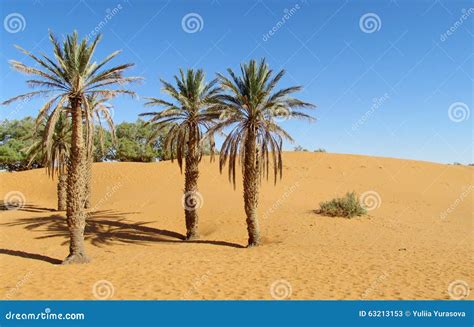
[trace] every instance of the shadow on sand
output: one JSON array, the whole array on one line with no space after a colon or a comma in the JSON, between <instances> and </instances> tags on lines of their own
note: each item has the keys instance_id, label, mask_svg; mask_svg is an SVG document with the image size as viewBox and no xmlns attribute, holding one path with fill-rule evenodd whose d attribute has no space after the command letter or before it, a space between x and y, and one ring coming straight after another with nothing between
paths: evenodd
<instances>
[{"instance_id":1,"label":"shadow on sand","mask_svg":"<svg viewBox=\"0 0 474 327\"><path fill-rule=\"evenodd\" d=\"M62 262L61 260L38 254L21 251L18 251L6 249L0 249L0 254L2 254L14 256L31 259L35 260L44 261L53 264L59 264Z\"/></svg>"},{"instance_id":2,"label":"shadow on sand","mask_svg":"<svg viewBox=\"0 0 474 327\"><path fill-rule=\"evenodd\" d=\"M55 209L42 207L31 204L24 204L20 205L15 203L8 203L4 201L0 201L0 211L7 211L12 210L12 211L16 210L21 211L38 213L45 212L56 212L57 210Z\"/></svg>"},{"instance_id":3,"label":"shadow on sand","mask_svg":"<svg viewBox=\"0 0 474 327\"><path fill-rule=\"evenodd\" d=\"M207 244L237 248L245 248L241 245L224 241L200 240L184 241L185 236L177 232L145 226L153 222L134 222L127 220L126 215L136 214L136 212L118 212L110 210L103 210L88 213L85 234L85 240L98 247L120 243L125 244L143 244L160 242L165 243L178 243L183 244L187 243L202 244ZM23 226L26 230L39 232L43 233L35 239L60 238L64 239L63 245L69 243L69 234L67 224L65 218L58 214L48 216L28 218L21 218L14 221L2 224L2 226L12 227L17 226ZM61 261L37 254L33 254L25 252L5 249L0 249L0 254L4 254L45 261L56 264Z\"/></svg>"}]
</instances>

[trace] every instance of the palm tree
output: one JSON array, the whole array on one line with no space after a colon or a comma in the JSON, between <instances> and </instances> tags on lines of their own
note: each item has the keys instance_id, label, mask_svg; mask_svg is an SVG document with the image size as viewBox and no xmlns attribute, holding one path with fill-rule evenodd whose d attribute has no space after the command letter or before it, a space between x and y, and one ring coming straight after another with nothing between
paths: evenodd
<instances>
[{"instance_id":1,"label":"palm tree","mask_svg":"<svg viewBox=\"0 0 474 327\"><path fill-rule=\"evenodd\" d=\"M28 66L16 60L10 61L11 66L18 71L36 77L26 82L31 86L39 89L7 100L2 104L7 104L19 100L26 100L35 96L47 96L48 100L39 111L39 117L49 117L49 124L55 125L65 104L70 108L72 119L71 123L72 127L70 163L68 168L67 219L70 235L70 253L63 263L82 263L90 261L84 250L84 237L85 219L84 204L85 200L84 163L83 159L85 152L83 128L85 119L87 124L88 115L83 115L83 107L87 105L86 95L95 95L110 97L120 94L135 95L132 91L122 88L112 89L110 88L118 85L122 86L138 79L134 77L123 77L124 71L134 65L124 64L107 69L103 67L121 52L116 50L99 63L93 62L93 54L100 40L99 35L90 43L85 39L79 41L77 31L67 36L61 45L51 32L50 39L53 47L54 59L43 55L39 57L17 46L17 48L35 61L39 68Z\"/></svg>"},{"instance_id":2,"label":"palm tree","mask_svg":"<svg viewBox=\"0 0 474 327\"><path fill-rule=\"evenodd\" d=\"M167 156L173 160L175 156L182 173L183 158L185 162L185 186L183 200L185 211L185 220L187 232L185 239L189 240L198 238L198 219L197 208L199 200L198 185L199 170L198 166L202 156L204 140L213 143L212 136L208 138L203 137L203 131L211 126L213 120L217 117L217 113L210 110L216 103L220 89L217 85L217 79L206 84L203 71L188 69L185 75L182 69L179 76L175 76L176 87L161 79L163 86L162 90L172 98L174 102L170 102L156 98L148 98L147 106L161 106L165 108L159 112L144 113L140 116L151 116L149 123L155 128L151 139L156 139L167 128L167 132L163 146Z\"/></svg>"},{"instance_id":3,"label":"palm tree","mask_svg":"<svg viewBox=\"0 0 474 327\"><path fill-rule=\"evenodd\" d=\"M58 178L57 191L58 211L65 211L67 202L67 169L70 153L71 131L71 125L69 120L66 116L66 112L61 112L55 126L48 125L48 121L44 120L37 121L36 131L33 136L37 140L26 150L29 157L29 165L36 160L40 160L46 168L47 173L52 179L56 173Z\"/></svg>"},{"instance_id":4,"label":"palm tree","mask_svg":"<svg viewBox=\"0 0 474 327\"><path fill-rule=\"evenodd\" d=\"M290 97L291 94L301 90L301 86L295 86L273 91L284 74L283 69L272 78L272 72L263 58L259 64L254 60L241 66L241 77L236 76L231 69L227 70L231 78L218 74L222 89L228 93L218 96L222 107L214 107L221 112L221 120L209 130L210 134L228 127L231 128L222 145L220 152L220 171L228 163L229 180L235 185L236 157L240 157L243 176L243 189L244 205L247 218L248 242L249 247L259 245L260 241L257 213L259 186L262 176L268 177L270 162L272 163L275 183L278 175L282 178L282 143L284 139L293 141L291 136L282 128L278 124L278 118L301 118L312 120L312 117L297 109L314 108L312 104L304 102L296 98Z\"/></svg>"},{"instance_id":5,"label":"palm tree","mask_svg":"<svg viewBox=\"0 0 474 327\"><path fill-rule=\"evenodd\" d=\"M92 177L92 166L94 159L94 144L95 126L96 122L101 127L97 129L98 133L97 134L99 143L103 148L104 136L104 130L102 127L103 120L105 124L107 124L111 132L112 141L115 141L115 128L111 114L112 106L106 102L111 99L107 97L100 97L97 95L86 95L87 103L86 109L83 114L88 116L86 130L86 152L84 158L85 161L84 166L85 171L84 173L86 182L85 191L86 196L85 199L85 207L87 210L91 206L90 202L92 189L91 185Z\"/></svg>"}]
</instances>

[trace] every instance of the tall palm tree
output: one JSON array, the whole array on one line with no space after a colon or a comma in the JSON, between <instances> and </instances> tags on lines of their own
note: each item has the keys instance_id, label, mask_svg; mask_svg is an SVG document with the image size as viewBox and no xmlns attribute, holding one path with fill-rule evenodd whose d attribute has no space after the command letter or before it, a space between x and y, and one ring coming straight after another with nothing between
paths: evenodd
<instances>
[{"instance_id":1,"label":"tall palm tree","mask_svg":"<svg viewBox=\"0 0 474 327\"><path fill-rule=\"evenodd\" d=\"M16 60L10 61L11 66L20 72L34 76L34 79L28 80L27 84L40 89L7 100L2 104L8 104L14 101L28 99L35 96L47 96L48 100L39 111L39 117L49 117L49 123L54 126L65 103L70 108L72 119L72 129L70 163L68 171L67 221L70 234L70 253L63 263L82 263L90 261L84 249L84 237L85 219L84 204L85 200L84 163L83 157L85 152L83 128L84 123L89 117L83 114L83 109L87 104L86 96L95 94L101 96L114 96L120 94L135 95L131 90L121 88L123 85L137 80L137 77L124 77L124 71L134 65L126 64L104 69L105 65L121 52L116 50L99 63L93 62L93 54L100 40L98 35L91 43L85 39L79 40L77 31L66 37L61 45L51 32L50 39L53 47L54 57L50 58L45 55L37 56L17 46L17 48L35 61L39 68L28 66ZM121 87L111 89L117 85Z\"/></svg>"},{"instance_id":2,"label":"tall palm tree","mask_svg":"<svg viewBox=\"0 0 474 327\"><path fill-rule=\"evenodd\" d=\"M86 182L85 191L85 207L86 209L90 208L91 204L90 202L92 189L91 185L92 177L92 166L94 159L94 145L95 126L96 122L100 128L97 129L98 133L97 134L99 143L103 148L104 136L104 130L102 127L103 123L107 124L111 132L112 141L115 141L115 128L111 114L112 106L107 101L111 99L108 97L100 97L97 95L93 94L86 96L87 104L86 109L83 114L88 116L86 130L86 149L84 159L85 160L84 167L85 171L84 172Z\"/></svg>"},{"instance_id":3,"label":"tall palm tree","mask_svg":"<svg viewBox=\"0 0 474 327\"><path fill-rule=\"evenodd\" d=\"M58 211L65 211L67 203L67 169L70 153L71 131L71 125L66 112L61 112L55 126L48 125L47 120L37 121L36 131L33 136L37 140L26 150L29 157L29 165L33 162L39 159L46 168L47 173L52 179L56 173L58 179L57 190Z\"/></svg>"},{"instance_id":4,"label":"tall palm tree","mask_svg":"<svg viewBox=\"0 0 474 327\"><path fill-rule=\"evenodd\" d=\"M275 91L275 87L284 74L283 70L272 77L272 72L263 58L258 64L254 59L241 66L241 76L237 76L229 67L228 71L230 78L217 74L222 87L226 93L219 96L221 107L215 107L220 113L221 120L208 131L213 133L230 126L230 131L223 142L220 152L220 171L228 163L229 178L235 186L236 157L240 157L243 176L243 193L248 235L248 247L259 245L260 241L257 213L259 190L259 184L263 175L268 178L270 162L272 164L275 183L278 175L282 178L282 143L284 139L293 141L291 136L282 128L278 124L278 118L300 118L312 120L312 117L298 110L312 108L315 106L290 96L293 93L301 90L301 86L294 86Z\"/></svg>"},{"instance_id":5,"label":"tall palm tree","mask_svg":"<svg viewBox=\"0 0 474 327\"><path fill-rule=\"evenodd\" d=\"M186 239L190 240L198 238L198 221L197 206L199 201L198 184L199 170L198 166L202 156L203 142L208 141L213 144L212 137L208 138L203 137L205 132L211 125L218 113L210 110L217 102L217 97L220 91L216 79L208 83L205 82L205 76L202 70L196 70L188 69L185 74L181 69L179 76L175 76L176 87L161 79L163 86L162 90L172 98L172 103L158 98L148 98L147 106L160 106L165 108L159 112L144 113L140 116L152 116L148 123L155 127L151 138L156 139L167 128L167 132L164 142L164 149L168 157L176 158L182 173L183 158L185 162L185 186L183 200L185 211L185 220L187 232Z\"/></svg>"}]
</instances>

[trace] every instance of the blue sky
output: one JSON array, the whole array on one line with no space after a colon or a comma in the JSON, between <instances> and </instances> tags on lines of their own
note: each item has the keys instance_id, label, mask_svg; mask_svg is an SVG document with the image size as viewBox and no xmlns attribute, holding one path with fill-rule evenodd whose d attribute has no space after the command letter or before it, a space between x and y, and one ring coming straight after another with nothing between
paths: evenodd
<instances>
[{"instance_id":1,"label":"blue sky","mask_svg":"<svg viewBox=\"0 0 474 327\"><path fill-rule=\"evenodd\" d=\"M297 144L311 150L322 147L330 152L362 154L443 162L473 163L473 94L474 6L472 1L382 1L226 1L222 0L166 1L125 0L111 1L91 1L3 0L0 5L3 24L1 31L0 78L1 100L27 91L26 77L10 70L7 60L14 59L31 63L12 46L16 44L34 52L52 53L47 36L48 29L61 36L76 29L84 37L97 28L104 36L96 54L98 60L118 48L124 51L114 63L132 62L136 64L129 74L146 78L142 84L133 87L141 97L138 101L125 98L114 100L116 122L136 120L138 114L147 110L143 106L145 96L160 96L159 78L170 80L180 67L204 68L209 79L230 67L236 70L241 62L265 57L274 70L283 69L288 71L280 86L301 85L305 88L298 96L319 106L312 114L318 119L315 123L288 120L280 123L294 136ZM1 108L0 119L13 119L35 114L43 100L39 99L23 104ZM286 144L285 149L292 149L295 144ZM187 26L185 17L192 17Z\"/></svg>"}]
</instances>

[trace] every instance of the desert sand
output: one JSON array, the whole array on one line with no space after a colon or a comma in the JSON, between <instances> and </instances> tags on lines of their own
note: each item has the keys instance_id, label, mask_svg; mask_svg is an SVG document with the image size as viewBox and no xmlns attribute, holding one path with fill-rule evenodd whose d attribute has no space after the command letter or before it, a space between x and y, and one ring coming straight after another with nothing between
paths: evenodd
<instances>
[{"instance_id":1,"label":"desert sand","mask_svg":"<svg viewBox=\"0 0 474 327\"><path fill-rule=\"evenodd\" d=\"M300 152L284 154L284 178L275 185L272 180L263 182L260 195L259 212L263 246L249 249L245 248L247 237L240 174L236 190L228 181L227 174L219 174L217 163L204 158L200 168L199 190L202 195L202 206L199 210L201 241L189 243L181 240L185 231L182 201L183 178L176 163L95 163L93 169L93 194L86 232L87 251L93 260L90 264L62 266L57 264L68 254L67 231L64 212L56 212L56 185L41 169L22 172L0 174L0 194L2 198L10 191L23 192L27 203L22 209L0 211L0 229L1 297L11 299L242 299L449 299L448 286L455 281L461 281L470 288L470 299L474 299L473 228L473 168L415 161L351 155ZM344 195L348 190L367 195L371 209L367 216L350 219L325 217L314 213L320 202Z\"/></svg>"}]
</instances>

